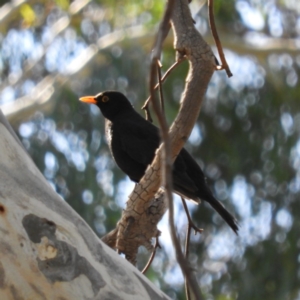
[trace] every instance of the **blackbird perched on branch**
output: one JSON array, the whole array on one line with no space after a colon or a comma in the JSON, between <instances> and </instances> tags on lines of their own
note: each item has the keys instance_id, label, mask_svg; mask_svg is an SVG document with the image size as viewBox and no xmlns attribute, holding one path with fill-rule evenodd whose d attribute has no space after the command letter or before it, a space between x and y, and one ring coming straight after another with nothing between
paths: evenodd
<instances>
[{"instance_id":1,"label":"blackbird perched on branch","mask_svg":"<svg viewBox=\"0 0 300 300\"><path fill-rule=\"evenodd\" d=\"M81 102L91 103L97 105L106 119L106 135L110 150L114 159L123 172L127 174L133 182L138 182L142 178L148 166L152 161L155 155L155 151L159 147L160 141L159 129L136 112L130 102L122 93L115 91L106 91L94 96L88 96L80 98ZM192 200L198 203L202 200L206 201L214 208L233 230L237 234L238 230L237 221L213 195L206 182L204 174L200 167L188 152L183 148L174 162L172 170L174 191L185 198Z\"/></svg>"}]
</instances>

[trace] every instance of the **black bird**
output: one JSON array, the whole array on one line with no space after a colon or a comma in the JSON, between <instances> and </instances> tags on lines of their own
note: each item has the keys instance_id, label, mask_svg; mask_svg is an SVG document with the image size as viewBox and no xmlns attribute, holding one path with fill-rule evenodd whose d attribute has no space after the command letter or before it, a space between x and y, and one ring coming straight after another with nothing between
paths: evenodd
<instances>
[{"instance_id":1,"label":"black bird","mask_svg":"<svg viewBox=\"0 0 300 300\"><path fill-rule=\"evenodd\" d=\"M115 91L106 91L94 96L86 96L79 99L84 102L95 104L99 107L103 115L106 119L106 135L109 147L113 157L119 167L129 176L132 181L139 182L143 176L147 167L152 161L155 155L155 151L159 147L160 141L159 129L136 112L130 102L122 93ZM175 161L173 167L173 181L174 191L179 194L188 199L193 200L199 203L201 199L209 203L220 215L228 224L236 234L238 230L237 221L213 195L206 182L204 174L200 167L188 152L183 148L180 152Z\"/></svg>"}]
</instances>

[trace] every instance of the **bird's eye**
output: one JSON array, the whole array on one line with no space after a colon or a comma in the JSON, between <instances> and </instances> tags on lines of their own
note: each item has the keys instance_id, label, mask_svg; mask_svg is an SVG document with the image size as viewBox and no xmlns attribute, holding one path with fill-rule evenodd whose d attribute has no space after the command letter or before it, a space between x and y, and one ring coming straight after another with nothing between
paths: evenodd
<instances>
[{"instance_id":1,"label":"bird's eye","mask_svg":"<svg viewBox=\"0 0 300 300\"><path fill-rule=\"evenodd\" d=\"M104 103L109 101L109 97L105 95L104 95L101 100L103 103L104 101Z\"/></svg>"}]
</instances>

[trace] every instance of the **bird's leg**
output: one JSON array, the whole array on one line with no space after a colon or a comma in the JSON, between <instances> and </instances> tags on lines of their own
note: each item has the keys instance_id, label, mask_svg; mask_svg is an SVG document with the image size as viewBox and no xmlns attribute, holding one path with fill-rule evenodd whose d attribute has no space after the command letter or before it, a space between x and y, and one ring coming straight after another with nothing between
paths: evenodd
<instances>
[{"instance_id":1,"label":"bird's leg","mask_svg":"<svg viewBox=\"0 0 300 300\"><path fill-rule=\"evenodd\" d=\"M204 230L196 226L192 220L190 215L184 198L182 196L181 199L183 204L184 210L185 210L188 221L188 226L194 229L195 235L198 233L202 233L203 231Z\"/></svg>"}]
</instances>

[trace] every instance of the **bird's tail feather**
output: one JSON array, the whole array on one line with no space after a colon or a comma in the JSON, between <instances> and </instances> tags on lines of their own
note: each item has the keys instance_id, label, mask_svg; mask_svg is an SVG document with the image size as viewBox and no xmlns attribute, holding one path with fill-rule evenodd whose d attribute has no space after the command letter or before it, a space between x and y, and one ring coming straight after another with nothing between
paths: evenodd
<instances>
[{"instance_id":1,"label":"bird's tail feather","mask_svg":"<svg viewBox=\"0 0 300 300\"><path fill-rule=\"evenodd\" d=\"M232 229L236 234L238 234L238 230L239 228L237 222L237 221L231 213L224 207L222 203L221 203L216 199L212 196L211 195L210 199L206 199L206 200L219 214L226 222Z\"/></svg>"}]
</instances>

